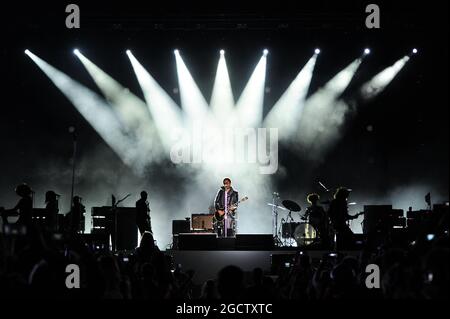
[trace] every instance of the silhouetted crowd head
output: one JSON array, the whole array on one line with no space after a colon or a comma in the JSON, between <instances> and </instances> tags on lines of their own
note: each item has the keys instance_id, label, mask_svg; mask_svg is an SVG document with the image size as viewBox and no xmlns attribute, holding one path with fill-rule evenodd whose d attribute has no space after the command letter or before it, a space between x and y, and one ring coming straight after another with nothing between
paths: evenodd
<instances>
[{"instance_id":1,"label":"silhouetted crowd head","mask_svg":"<svg viewBox=\"0 0 450 319\"><path fill-rule=\"evenodd\" d=\"M170 255L159 250L150 232L144 232L139 247L134 252L113 254L107 251L97 251L83 241L83 236L76 234L57 234L32 228L25 234L0 234L0 298L72 298L177 300L181 299L275 300L383 299L440 299L449 297L449 243L448 232L431 238L422 236L413 241L395 237L391 237L375 247L368 244L359 252L357 257L340 253L325 253L321 259L312 259L307 251L298 252L289 267L283 266L268 274L258 267L248 274L238 267L230 265L220 270L215 278L211 278L201 285L194 283L195 269L185 271L174 265ZM67 277L66 268L67 264L77 264L80 268L81 280L80 289L67 289L65 282ZM368 289L365 282L368 275L365 267L370 264L377 264L381 271L381 285L379 289Z\"/></svg>"}]
</instances>

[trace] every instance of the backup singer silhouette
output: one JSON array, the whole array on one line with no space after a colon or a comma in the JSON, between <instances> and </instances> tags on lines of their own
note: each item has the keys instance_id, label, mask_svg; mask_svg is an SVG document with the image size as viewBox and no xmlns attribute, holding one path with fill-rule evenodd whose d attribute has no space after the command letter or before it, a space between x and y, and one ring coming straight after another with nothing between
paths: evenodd
<instances>
[{"instance_id":1,"label":"backup singer silhouette","mask_svg":"<svg viewBox=\"0 0 450 319\"><path fill-rule=\"evenodd\" d=\"M15 190L16 194L21 197L21 198L14 208L5 210L2 210L3 223L7 225L7 216L20 216L16 223L20 225L28 226L32 226L32 215L33 203L32 196L33 192L31 188L25 183L24 183L17 186Z\"/></svg>"}]
</instances>

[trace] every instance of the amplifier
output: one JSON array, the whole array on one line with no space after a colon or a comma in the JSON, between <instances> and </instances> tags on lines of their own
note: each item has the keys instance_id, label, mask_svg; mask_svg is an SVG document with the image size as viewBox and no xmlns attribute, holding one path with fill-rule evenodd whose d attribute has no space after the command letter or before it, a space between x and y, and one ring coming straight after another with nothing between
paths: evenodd
<instances>
[{"instance_id":1,"label":"amplifier","mask_svg":"<svg viewBox=\"0 0 450 319\"><path fill-rule=\"evenodd\" d=\"M395 227L399 227L403 228L406 227L406 220L408 220L404 217L397 217L399 218L395 218L392 220L394 228Z\"/></svg>"},{"instance_id":2,"label":"amplifier","mask_svg":"<svg viewBox=\"0 0 450 319\"><path fill-rule=\"evenodd\" d=\"M135 207L117 207L115 213L110 206L104 206L102 207L94 207L91 209L92 223L93 228L92 233L98 234L102 233L107 235L111 235L112 246L116 251L123 250L132 250L136 248L138 239L138 233L136 221L136 211Z\"/></svg>"},{"instance_id":3,"label":"amplifier","mask_svg":"<svg viewBox=\"0 0 450 319\"><path fill-rule=\"evenodd\" d=\"M419 218L426 212L421 210L415 211L410 210L408 211L407 212L407 217L408 219Z\"/></svg>"},{"instance_id":4,"label":"amplifier","mask_svg":"<svg viewBox=\"0 0 450 319\"><path fill-rule=\"evenodd\" d=\"M364 214L363 233L366 234L370 233L374 230L389 217L392 211L392 205L364 205Z\"/></svg>"},{"instance_id":5,"label":"amplifier","mask_svg":"<svg viewBox=\"0 0 450 319\"><path fill-rule=\"evenodd\" d=\"M404 216L404 211L401 209L392 209L390 213L390 216L399 218L403 218Z\"/></svg>"},{"instance_id":6,"label":"amplifier","mask_svg":"<svg viewBox=\"0 0 450 319\"><path fill-rule=\"evenodd\" d=\"M192 229L195 230L213 230L213 223L214 215L212 214L192 214L191 218L192 222Z\"/></svg>"},{"instance_id":7,"label":"amplifier","mask_svg":"<svg viewBox=\"0 0 450 319\"><path fill-rule=\"evenodd\" d=\"M172 234L175 235L181 233L189 233L190 231L190 225L189 220L173 220L172 223Z\"/></svg>"}]
</instances>

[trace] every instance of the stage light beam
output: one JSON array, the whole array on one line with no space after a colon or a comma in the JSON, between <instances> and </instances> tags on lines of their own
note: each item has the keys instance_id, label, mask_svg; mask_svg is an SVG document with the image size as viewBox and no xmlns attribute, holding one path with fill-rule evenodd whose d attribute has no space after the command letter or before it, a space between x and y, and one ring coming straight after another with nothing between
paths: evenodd
<instances>
[{"instance_id":1,"label":"stage light beam","mask_svg":"<svg viewBox=\"0 0 450 319\"><path fill-rule=\"evenodd\" d=\"M229 115L233 113L234 105L234 99L232 91L231 84L227 67L225 55L221 53L218 64L210 103L211 109L213 113L216 118L216 123L222 125L220 126L225 127L230 123L231 119Z\"/></svg>"},{"instance_id":2,"label":"stage light beam","mask_svg":"<svg viewBox=\"0 0 450 319\"><path fill-rule=\"evenodd\" d=\"M307 93L308 92L317 58L317 54L314 54L298 74L287 89L269 112L265 119L264 118L263 126L269 128L278 128L280 140L286 139L292 136L296 131Z\"/></svg>"},{"instance_id":3,"label":"stage light beam","mask_svg":"<svg viewBox=\"0 0 450 319\"><path fill-rule=\"evenodd\" d=\"M173 145L180 137L183 133L183 125L181 112L178 106L150 74L138 61L130 51L127 55L129 58L136 76L143 92L148 107L158 131L162 142L166 150L169 151Z\"/></svg>"},{"instance_id":4,"label":"stage light beam","mask_svg":"<svg viewBox=\"0 0 450 319\"><path fill-rule=\"evenodd\" d=\"M369 81L362 86L361 91L362 97L367 100L368 99L372 99L378 95L387 87L406 64L410 60L410 56L405 56L396 62L391 66L385 69L376 75Z\"/></svg>"},{"instance_id":5,"label":"stage light beam","mask_svg":"<svg viewBox=\"0 0 450 319\"><path fill-rule=\"evenodd\" d=\"M158 161L163 158L162 147L156 128L145 102L133 94L102 70L86 57L82 54L78 52L77 56L111 105L122 121L127 126L129 136L135 140L142 154L142 168L154 161Z\"/></svg>"},{"instance_id":6,"label":"stage light beam","mask_svg":"<svg viewBox=\"0 0 450 319\"><path fill-rule=\"evenodd\" d=\"M118 120L108 103L94 92L74 80L29 51L27 54L46 75L52 82L76 108L80 113L84 117L103 139L115 152L123 161L126 164L133 168L139 169L141 161L140 155L134 142L129 139L124 128Z\"/></svg>"},{"instance_id":7,"label":"stage light beam","mask_svg":"<svg viewBox=\"0 0 450 319\"><path fill-rule=\"evenodd\" d=\"M202 123L206 123L206 118L210 115L209 106L187 67L181 55L176 53L176 64L180 95L182 108L185 114L186 119L190 125L194 125Z\"/></svg>"},{"instance_id":8,"label":"stage light beam","mask_svg":"<svg viewBox=\"0 0 450 319\"><path fill-rule=\"evenodd\" d=\"M313 160L317 160L323 157L323 153L327 151L329 147L339 136L339 130L344 121L344 118L348 110L348 105L338 99L348 86L353 78L362 61L360 58L355 60L337 74L320 89L308 98L305 103L298 126L299 127L294 138L290 141L293 147L304 153L306 158Z\"/></svg>"},{"instance_id":9,"label":"stage light beam","mask_svg":"<svg viewBox=\"0 0 450 319\"><path fill-rule=\"evenodd\" d=\"M236 114L235 121L239 123L238 125L243 128L252 127L260 127L262 122L264 95L265 81L267 60L267 56L265 53L259 61L252 74L236 104L235 113Z\"/></svg>"}]
</instances>

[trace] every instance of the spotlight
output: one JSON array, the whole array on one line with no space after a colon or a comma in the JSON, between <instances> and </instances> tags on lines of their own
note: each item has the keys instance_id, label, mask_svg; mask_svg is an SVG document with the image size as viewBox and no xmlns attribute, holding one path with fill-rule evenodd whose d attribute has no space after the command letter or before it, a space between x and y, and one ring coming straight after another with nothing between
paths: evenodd
<instances>
[{"instance_id":1,"label":"spotlight","mask_svg":"<svg viewBox=\"0 0 450 319\"><path fill-rule=\"evenodd\" d=\"M175 49L174 52L174 54L179 54L179 50L177 49Z\"/></svg>"},{"instance_id":2,"label":"spotlight","mask_svg":"<svg viewBox=\"0 0 450 319\"><path fill-rule=\"evenodd\" d=\"M367 47L364 51L364 54L367 55L371 53L371 50L368 48Z\"/></svg>"},{"instance_id":3,"label":"spotlight","mask_svg":"<svg viewBox=\"0 0 450 319\"><path fill-rule=\"evenodd\" d=\"M131 52L128 48L126 51L127 56L128 55L132 53Z\"/></svg>"},{"instance_id":4,"label":"spotlight","mask_svg":"<svg viewBox=\"0 0 450 319\"><path fill-rule=\"evenodd\" d=\"M415 48L413 48L412 52L413 54L417 54L418 52L419 51Z\"/></svg>"},{"instance_id":5,"label":"spotlight","mask_svg":"<svg viewBox=\"0 0 450 319\"><path fill-rule=\"evenodd\" d=\"M73 52L76 56L77 55L81 52L77 49L74 49Z\"/></svg>"},{"instance_id":6,"label":"spotlight","mask_svg":"<svg viewBox=\"0 0 450 319\"><path fill-rule=\"evenodd\" d=\"M222 48L222 50L220 50L220 54L223 55L225 54L225 52Z\"/></svg>"},{"instance_id":7,"label":"spotlight","mask_svg":"<svg viewBox=\"0 0 450 319\"><path fill-rule=\"evenodd\" d=\"M263 52L264 55L267 55L269 53L268 49L264 49Z\"/></svg>"},{"instance_id":8,"label":"spotlight","mask_svg":"<svg viewBox=\"0 0 450 319\"><path fill-rule=\"evenodd\" d=\"M317 48L314 50L315 54L320 54L321 50L318 48Z\"/></svg>"},{"instance_id":9,"label":"spotlight","mask_svg":"<svg viewBox=\"0 0 450 319\"><path fill-rule=\"evenodd\" d=\"M27 49L23 52L28 55L30 54L30 51Z\"/></svg>"}]
</instances>

